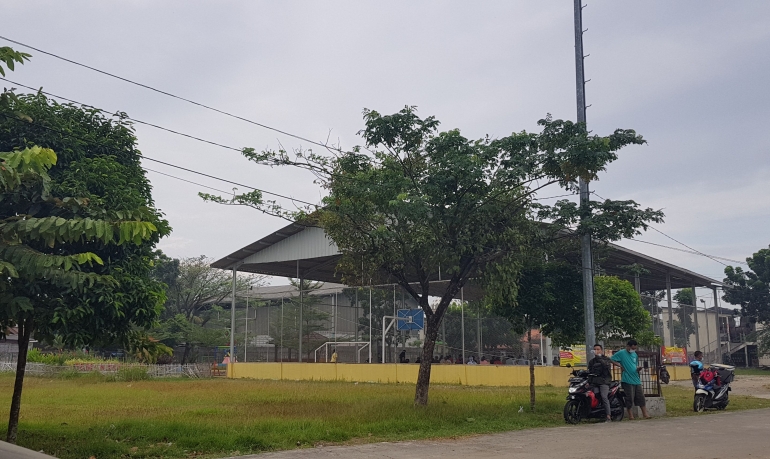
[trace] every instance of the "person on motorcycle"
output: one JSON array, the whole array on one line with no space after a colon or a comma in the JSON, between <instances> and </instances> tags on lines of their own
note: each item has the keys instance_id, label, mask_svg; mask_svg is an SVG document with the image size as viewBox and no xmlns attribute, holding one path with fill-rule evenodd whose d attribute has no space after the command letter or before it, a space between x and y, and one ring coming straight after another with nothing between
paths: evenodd
<instances>
[{"instance_id":1,"label":"person on motorcycle","mask_svg":"<svg viewBox=\"0 0 770 459\"><path fill-rule=\"evenodd\" d=\"M594 357L588 363L588 370L591 375L591 384L599 388L602 401L606 415L606 422L611 422L612 418L611 413L611 408L609 400L609 385L612 380L611 369L612 365L612 361L604 355L602 344L595 344L593 349Z\"/></svg>"},{"instance_id":2,"label":"person on motorcycle","mask_svg":"<svg viewBox=\"0 0 770 459\"><path fill-rule=\"evenodd\" d=\"M697 390L699 379L700 374L704 367L702 362L703 358L703 353L700 351L694 351L694 360L690 362L689 366L691 370L691 378L694 386Z\"/></svg>"}]
</instances>

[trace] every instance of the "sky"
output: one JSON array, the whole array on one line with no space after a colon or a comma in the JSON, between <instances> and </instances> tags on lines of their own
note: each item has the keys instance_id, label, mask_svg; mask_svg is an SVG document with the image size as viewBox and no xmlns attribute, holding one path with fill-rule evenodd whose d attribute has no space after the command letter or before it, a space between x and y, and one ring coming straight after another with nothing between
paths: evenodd
<instances>
[{"instance_id":1,"label":"sky","mask_svg":"<svg viewBox=\"0 0 770 459\"><path fill-rule=\"evenodd\" d=\"M126 2L6 0L3 5L3 20L2 36L309 139L337 143L347 148L360 144L363 108L392 114L406 105L416 105L421 116L435 115L445 129L459 128L467 138L497 137L524 130L537 131L537 121L550 113L556 118L576 119L573 8L568 1L399 1L377 2L343 1L222 1L216 2L135 0ZM589 1L583 16L589 129L604 136L617 128L634 128L649 144L626 148L591 187L599 197L630 200L666 212L665 222L636 239L688 250L677 241L704 253L741 261L770 243L770 136L766 135L770 119L770 2L664 1L625 2ZM8 75L11 80L104 109L237 148L310 147L306 143L29 50L33 60ZM172 257L207 256L218 259L282 227L286 222L251 209L204 203L196 193L213 191L149 171L155 201L175 230L159 247ZM258 167L238 153L137 124L138 143L143 155L305 201L318 202L321 192L306 172ZM720 280L725 265L708 258L629 240L620 244ZM229 192L234 186L144 160L148 168ZM542 191L541 197L564 193L555 188Z\"/></svg>"}]
</instances>

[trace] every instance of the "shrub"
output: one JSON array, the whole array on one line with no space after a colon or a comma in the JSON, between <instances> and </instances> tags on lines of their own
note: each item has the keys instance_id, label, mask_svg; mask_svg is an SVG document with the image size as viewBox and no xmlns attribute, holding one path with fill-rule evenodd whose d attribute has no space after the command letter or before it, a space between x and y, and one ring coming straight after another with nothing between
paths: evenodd
<instances>
[{"instance_id":1,"label":"shrub","mask_svg":"<svg viewBox=\"0 0 770 459\"><path fill-rule=\"evenodd\" d=\"M145 367L126 366L118 369L115 380L120 381L138 381L151 379Z\"/></svg>"},{"instance_id":2,"label":"shrub","mask_svg":"<svg viewBox=\"0 0 770 459\"><path fill-rule=\"evenodd\" d=\"M38 348L33 348L28 351L27 360L30 363L41 363L51 365L60 365L60 361L59 356L54 354L50 354L42 353Z\"/></svg>"}]
</instances>

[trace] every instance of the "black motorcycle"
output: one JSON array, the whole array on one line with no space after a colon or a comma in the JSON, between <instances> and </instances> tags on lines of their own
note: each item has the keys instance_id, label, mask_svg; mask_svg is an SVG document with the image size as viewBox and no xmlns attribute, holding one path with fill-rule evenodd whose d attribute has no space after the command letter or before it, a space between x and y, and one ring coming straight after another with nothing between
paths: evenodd
<instances>
[{"instance_id":1,"label":"black motorcycle","mask_svg":"<svg viewBox=\"0 0 770 459\"><path fill-rule=\"evenodd\" d=\"M586 370L577 370L572 372L572 376L569 380L568 395L563 414L566 422L572 424L578 424L584 419L606 419L606 414L598 387L591 385L589 381L592 375ZM613 381L609 386L608 398L610 402L612 422L620 422L624 416L624 395L619 381Z\"/></svg>"},{"instance_id":2,"label":"black motorcycle","mask_svg":"<svg viewBox=\"0 0 770 459\"><path fill-rule=\"evenodd\" d=\"M669 384L670 380L670 376L669 372L668 372L665 364L662 364L659 369L659 379L662 383L667 384Z\"/></svg>"}]
</instances>

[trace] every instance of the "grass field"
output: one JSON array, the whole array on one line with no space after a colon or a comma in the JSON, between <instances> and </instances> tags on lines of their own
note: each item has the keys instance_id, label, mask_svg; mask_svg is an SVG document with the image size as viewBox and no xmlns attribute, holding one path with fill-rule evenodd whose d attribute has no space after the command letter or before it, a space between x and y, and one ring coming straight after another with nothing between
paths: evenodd
<instances>
[{"instance_id":1,"label":"grass field","mask_svg":"<svg viewBox=\"0 0 770 459\"><path fill-rule=\"evenodd\" d=\"M537 413L528 413L528 388L488 388L449 386L432 386L430 407L419 409L412 408L413 385L399 385L309 382L280 382L245 380L157 380L130 382L107 382L98 374L69 379L26 378L18 441L20 445L68 459L94 458L208 458L334 443L450 437L528 428L563 425L562 412L566 392L564 388L539 387ZM665 393L669 415L692 415L692 391L668 386ZM13 382L13 375L3 373L0 377L0 412L8 413ZM770 407L770 400L735 396L729 410Z\"/></svg>"},{"instance_id":2,"label":"grass field","mask_svg":"<svg viewBox=\"0 0 770 459\"><path fill-rule=\"evenodd\" d=\"M739 376L741 375L748 376L770 376L770 370L765 370L757 368L736 368L735 374Z\"/></svg>"}]
</instances>

